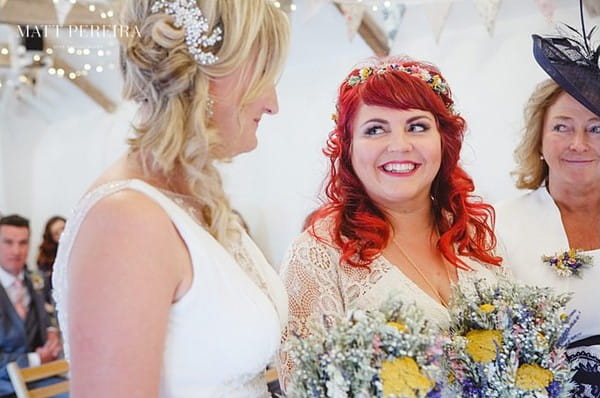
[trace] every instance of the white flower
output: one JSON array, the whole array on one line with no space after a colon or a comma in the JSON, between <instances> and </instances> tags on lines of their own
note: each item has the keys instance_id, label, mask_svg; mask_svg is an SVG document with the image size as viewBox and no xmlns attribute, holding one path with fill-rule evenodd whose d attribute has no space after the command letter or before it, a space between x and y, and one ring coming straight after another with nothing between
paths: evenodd
<instances>
[{"instance_id":1,"label":"white flower","mask_svg":"<svg viewBox=\"0 0 600 398\"><path fill-rule=\"evenodd\" d=\"M346 381L343 376L341 372L337 367L333 367L329 372L332 376L330 380L326 382L327 390L327 397L332 398L348 398L345 387Z\"/></svg>"}]
</instances>

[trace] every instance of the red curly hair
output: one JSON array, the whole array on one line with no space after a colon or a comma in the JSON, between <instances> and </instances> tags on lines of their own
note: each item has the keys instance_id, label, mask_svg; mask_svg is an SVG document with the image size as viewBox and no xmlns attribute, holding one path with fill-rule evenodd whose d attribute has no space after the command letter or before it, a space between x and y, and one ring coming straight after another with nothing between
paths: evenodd
<instances>
[{"instance_id":1,"label":"red curly hair","mask_svg":"<svg viewBox=\"0 0 600 398\"><path fill-rule=\"evenodd\" d=\"M331 217L333 224L330 230L332 242L342 249L341 261L357 267L368 267L371 262L382 253L389 240L392 228L385 215L371 199L354 171L351 160L352 124L360 104L381 106L396 109L418 109L431 112L435 117L441 137L442 157L440 168L432 184L431 191L434 222L441 234L436 247L448 261L458 268L469 269L459 256L467 256L489 264L499 265L502 259L492 253L497 243L493 229L495 213L491 205L482 202L479 197L472 195L474 188L473 180L458 164L466 126L465 119L452 111L454 103L450 89L441 94L436 92L422 79L402 71L387 69L385 73L374 73L364 81L352 86L347 83L348 78L359 73L361 67L369 66L376 70L381 65L392 64L425 69L445 80L437 68L433 65L405 58L376 58L352 71L340 86L338 98L336 127L329 135L324 154L330 158L330 171L325 183L326 202L312 215L310 232L319 240L328 241L326 237L319 237L316 227L320 220Z\"/></svg>"}]
</instances>

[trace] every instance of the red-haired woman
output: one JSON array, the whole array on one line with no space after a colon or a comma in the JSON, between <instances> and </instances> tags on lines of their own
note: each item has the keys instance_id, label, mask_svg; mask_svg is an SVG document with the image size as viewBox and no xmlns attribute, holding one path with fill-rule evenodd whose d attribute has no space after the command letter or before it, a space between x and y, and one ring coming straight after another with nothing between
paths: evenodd
<instances>
[{"instance_id":1,"label":"red-haired woman","mask_svg":"<svg viewBox=\"0 0 600 398\"><path fill-rule=\"evenodd\" d=\"M415 302L433 322L443 327L449 320L447 306L452 284L468 273L475 272L484 277L493 278L501 259L493 254L495 243L492 207L473 196L474 182L458 164L466 123L454 110L450 88L436 67L406 58L374 59L352 71L340 86L337 107L336 126L330 134L325 152L332 164L326 183L326 202L312 217L310 227L295 240L282 267L282 275L288 290L290 315L286 333L307 336L313 324L345 314L347 310L377 308L394 290ZM285 383L290 363L283 365L282 374ZM281 360L287 360L284 352Z\"/></svg>"}]
</instances>

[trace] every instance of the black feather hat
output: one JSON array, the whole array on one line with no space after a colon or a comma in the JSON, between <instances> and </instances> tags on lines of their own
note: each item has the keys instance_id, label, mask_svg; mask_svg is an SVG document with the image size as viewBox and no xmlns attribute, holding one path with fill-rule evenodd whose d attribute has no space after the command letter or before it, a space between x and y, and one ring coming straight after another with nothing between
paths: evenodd
<instances>
[{"instance_id":1,"label":"black feather hat","mask_svg":"<svg viewBox=\"0 0 600 398\"><path fill-rule=\"evenodd\" d=\"M593 48L590 43L595 27L587 34L585 30L582 1L580 0L580 8L582 28L581 32L565 24L567 31L563 36L543 37L533 34L533 53L537 62L552 79L562 88L596 115L600 116L600 68L599 64L600 46Z\"/></svg>"}]
</instances>

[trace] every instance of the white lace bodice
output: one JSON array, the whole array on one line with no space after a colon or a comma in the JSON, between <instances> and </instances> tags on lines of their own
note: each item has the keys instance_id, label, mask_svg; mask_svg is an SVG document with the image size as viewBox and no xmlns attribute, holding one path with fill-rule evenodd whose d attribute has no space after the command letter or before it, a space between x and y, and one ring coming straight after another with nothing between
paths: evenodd
<instances>
[{"instance_id":1,"label":"white lace bodice","mask_svg":"<svg viewBox=\"0 0 600 398\"><path fill-rule=\"evenodd\" d=\"M289 296L289 321L283 335L284 343L290 333L305 337L311 334L311 327L345 316L350 310L361 309L377 309L389 298L392 292L397 292L408 302L413 302L423 310L427 319L442 328L447 327L449 320L448 309L431 297L383 256L376 258L368 269L356 268L346 264L340 265L341 251L320 241L311 235L309 231L305 231L294 242L288 252L280 271ZM470 277L481 277L492 280L496 280L497 267L489 268L468 258L462 258L474 271L458 271L458 276L461 281ZM283 349L279 354L280 376L285 386L293 366Z\"/></svg>"},{"instance_id":2,"label":"white lace bodice","mask_svg":"<svg viewBox=\"0 0 600 398\"><path fill-rule=\"evenodd\" d=\"M140 180L125 180L102 185L85 196L69 218L60 243L53 278L59 320L65 343L65 355L69 357L69 332L68 301L75 298L69 297L69 256L80 226L91 208L102 199L116 192L126 189L136 190L155 200L169 216L187 246L192 263L194 277L189 291L171 307L161 380L161 397L170 398L214 397L243 398L268 397L263 372L272 358L279 344L281 328L287 320L287 298L279 278L247 234L242 232L240 245L231 254L208 233L196 220L193 207L186 205L185 199L158 189Z\"/></svg>"}]
</instances>

